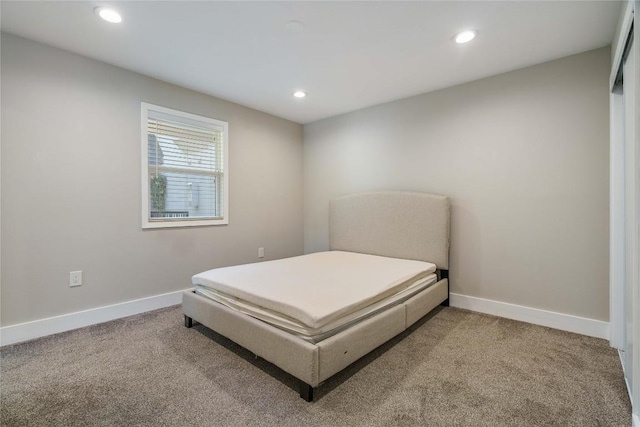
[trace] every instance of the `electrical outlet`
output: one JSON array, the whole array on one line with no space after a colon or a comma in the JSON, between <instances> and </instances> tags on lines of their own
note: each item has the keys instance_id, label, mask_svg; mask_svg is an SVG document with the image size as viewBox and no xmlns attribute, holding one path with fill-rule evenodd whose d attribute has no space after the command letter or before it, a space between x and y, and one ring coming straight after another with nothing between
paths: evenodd
<instances>
[{"instance_id":1,"label":"electrical outlet","mask_svg":"<svg viewBox=\"0 0 640 427\"><path fill-rule=\"evenodd\" d=\"M258 248L258 258L264 258L264 249L265 248L262 247Z\"/></svg>"},{"instance_id":2,"label":"electrical outlet","mask_svg":"<svg viewBox=\"0 0 640 427\"><path fill-rule=\"evenodd\" d=\"M70 271L69 282L69 286L72 287L81 286L82 284L82 271L72 271L71 273Z\"/></svg>"}]
</instances>

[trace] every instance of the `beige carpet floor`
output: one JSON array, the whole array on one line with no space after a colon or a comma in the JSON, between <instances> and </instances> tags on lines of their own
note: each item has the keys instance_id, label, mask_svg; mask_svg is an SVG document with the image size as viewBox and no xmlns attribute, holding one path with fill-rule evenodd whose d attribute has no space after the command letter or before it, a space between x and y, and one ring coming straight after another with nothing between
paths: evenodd
<instances>
[{"instance_id":1,"label":"beige carpet floor","mask_svg":"<svg viewBox=\"0 0 640 427\"><path fill-rule=\"evenodd\" d=\"M630 407L617 353L606 341L453 308L440 308L411 329L327 381L317 390L315 403L308 403L299 398L294 378L202 326L186 329L178 306L2 348L0 352L1 425L8 426L422 426L631 426Z\"/></svg>"}]
</instances>

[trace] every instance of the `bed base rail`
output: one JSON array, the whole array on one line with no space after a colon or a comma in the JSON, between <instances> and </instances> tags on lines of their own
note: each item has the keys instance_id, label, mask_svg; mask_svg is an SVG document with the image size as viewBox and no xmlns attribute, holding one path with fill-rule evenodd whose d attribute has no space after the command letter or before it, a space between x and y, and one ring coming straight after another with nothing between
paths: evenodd
<instances>
[{"instance_id":1,"label":"bed base rail","mask_svg":"<svg viewBox=\"0 0 640 427\"><path fill-rule=\"evenodd\" d=\"M184 292L183 298L184 327L191 328L194 320L228 338L260 357L274 364L297 379L300 397L309 402L313 401L315 388L322 382L409 327L448 298L448 280L443 278L435 284L401 304L368 319L350 329L341 332L316 344L312 344L256 319L234 311L223 305L191 292Z\"/></svg>"}]
</instances>

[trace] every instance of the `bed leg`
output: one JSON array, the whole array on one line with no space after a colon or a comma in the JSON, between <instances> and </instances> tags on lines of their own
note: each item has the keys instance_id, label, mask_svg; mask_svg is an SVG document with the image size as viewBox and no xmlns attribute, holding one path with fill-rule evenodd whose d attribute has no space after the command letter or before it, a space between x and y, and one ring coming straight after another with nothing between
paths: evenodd
<instances>
[{"instance_id":1,"label":"bed leg","mask_svg":"<svg viewBox=\"0 0 640 427\"><path fill-rule=\"evenodd\" d=\"M439 270L438 273L438 280L447 279L449 278L449 271L447 270ZM446 292L448 292L447 299L443 301L440 305L446 307L450 306L449 294L449 290Z\"/></svg>"},{"instance_id":2,"label":"bed leg","mask_svg":"<svg viewBox=\"0 0 640 427\"><path fill-rule=\"evenodd\" d=\"M312 402L313 400L313 394L314 388L303 381L300 381L299 385L299 389L300 397L304 399L304 400L308 402Z\"/></svg>"},{"instance_id":3,"label":"bed leg","mask_svg":"<svg viewBox=\"0 0 640 427\"><path fill-rule=\"evenodd\" d=\"M192 318L187 316L188 315L184 315L184 317L185 327L190 328L193 326L193 320Z\"/></svg>"}]
</instances>

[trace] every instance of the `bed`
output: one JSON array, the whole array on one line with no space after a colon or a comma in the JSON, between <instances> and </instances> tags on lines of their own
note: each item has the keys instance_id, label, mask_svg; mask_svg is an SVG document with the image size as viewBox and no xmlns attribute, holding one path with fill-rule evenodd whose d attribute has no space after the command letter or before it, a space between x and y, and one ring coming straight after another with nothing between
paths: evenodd
<instances>
[{"instance_id":1,"label":"bed","mask_svg":"<svg viewBox=\"0 0 640 427\"><path fill-rule=\"evenodd\" d=\"M228 338L299 379L300 396L307 401L313 401L314 389L327 379L371 351L405 330L439 305L448 305L448 264L450 217L450 205L448 197L414 192L374 192L344 196L331 201L329 211L329 251L285 259L211 270L194 276L195 290L184 292L182 304L186 327L191 327L194 320Z\"/></svg>"}]
</instances>

